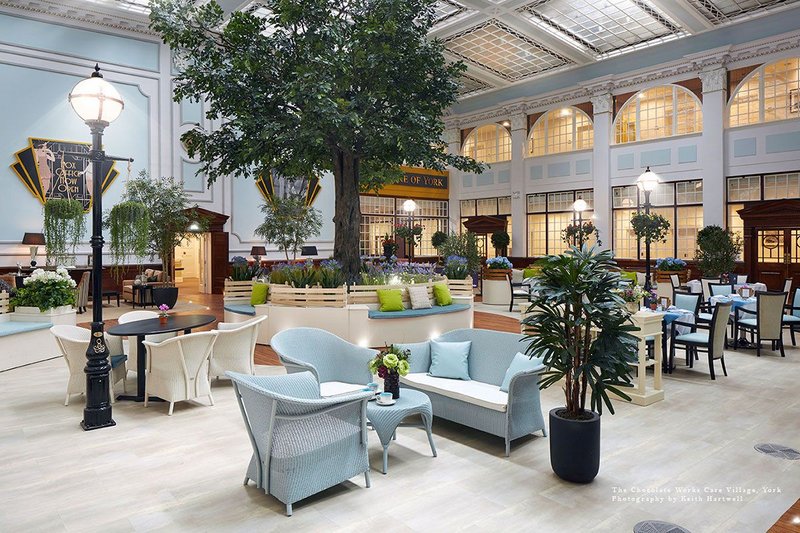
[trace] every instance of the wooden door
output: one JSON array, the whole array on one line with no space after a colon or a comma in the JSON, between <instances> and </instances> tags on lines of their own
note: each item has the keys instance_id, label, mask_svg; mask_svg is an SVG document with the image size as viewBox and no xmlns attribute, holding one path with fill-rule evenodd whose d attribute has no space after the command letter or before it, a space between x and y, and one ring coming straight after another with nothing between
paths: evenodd
<instances>
[{"instance_id":1,"label":"wooden door","mask_svg":"<svg viewBox=\"0 0 800 533\"><path fill-rule=\"evenodd\" d=\"M228 232L209 232L211 242L210 257L211 281L211 292L214 294L223 294L224 282L228 275L229 265L228 252L229 254L229 236Z\"/></svg>"},{"instance_id":2,"label":"wooden door","mask_svg":"<svg viewBox=\"0 0 800 533\"><path fill-rule=\"evenodd\" d=\"M756 231L756 248L757 255L755 265L756 280L765 283L770 290L783 290L786 278L794 278L794 288L800 281L800 228L777 228L775 229L760 229Z\"/></svg>"}]
</instances>

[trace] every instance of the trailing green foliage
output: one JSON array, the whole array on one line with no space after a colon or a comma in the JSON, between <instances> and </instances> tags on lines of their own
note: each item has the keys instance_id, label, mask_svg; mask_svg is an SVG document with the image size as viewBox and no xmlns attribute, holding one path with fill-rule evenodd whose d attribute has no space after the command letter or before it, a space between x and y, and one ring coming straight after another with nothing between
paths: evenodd
<instances>
[{"instance_id":1,"label":"trailing green foliage","mask_svg":"<svg viewBox=\"0 0 800 533\"><path fill-rule=\"evenodd\" d=\"M696 259L700 270L704 276L715 277L733 272L736 260L742 250L742 242L740 237L730 231L715 225L710 225L700 230L697 235L697 242Z\"/></svg>"},{"instance_id":2,"label":"trailing green foliage","mask_svg":"<svg viewBox=\"0 0 800 533\"><path fill-rule=\"evenodd\" d=\"M314 176L331 170L335 186L335 232L334 255L351 281L359 276L359 192L398 180L402 164L443 170L450 166L469 172L480 172L485 167L469 158L446 153L442 115L458 100L458 76L466 70L464 63L446 59L442 41L428 35L436 20L436 0L346 0L264 1L266 17L245 10L226 13L216 1L155 0L151 1L151 26L175 54L174 100L193 99L208 102L206 118L220 122L212 131L198 127L181 135L192 157L198 157L210 182L225 176L252 177L275 170L283 176Z\"/></svg>"},{"instance_id":3,"label":"trailing green foliage","mask_svg":"<svg viewBox=\"0 0 800 533\"><path fill-rule=\"evenodd\" d=\"M143 169L136 178L130 179L127 183L123 200L144 205L147 213L148 250L152 256L159 255L167 280L171 282L174 249L195 233L207 229L208 220L190 206L188 193L184 191L182 184L169 177L152 178Z\"/></svg>"},{"instance_id":4,"label":"trailing green foliage","mask_svg":"<svg viewBox=\"0 0 800 533\"><path fill-rule=\"evenodd\" d=\"M319 211L305 203L303 199L290 197L283 199L276 197L262 205L261 210L264 215L263 222L255 230L255 234L276 245L285 253L287 261L290 260L289 253L292 252L292 259L296 259L297 253L307 240L318 235L322 225Z\"/></svg>"},{"instance_id":5,"label":"trailing green foliage","mask_svg":"<svg viewBox=\"0 0 800 533\"><path fill-rule=\"evenodd\" d=\"M149 217L146 206L140 202L124 201L112 207L105 217L104 225L109 231L110 240L109 247L113 263L112 274L118 280L123 272L122 266L131 258L137 260L147 254L149 243Z\"/></svg>"},{"instance_id":6,"label":"trailing green foliage","mask_svg":"<svg viewBox=\"0 0 800 533\"><path fill-rule=\"evenodd\" d=\"M86 227L85 214L82 203L78 200L53 198L46 201L44 207L44 231L48 264L65 265L74 257L76 247L85 233Z\"/></svg>"},{"instance_id":7,"label":"trailing green foliage","mask_svg":"<svg viewBox=\"0 0 800 533\"><path fill-rule=\"evenodd\" d=\"M478 246L478 240L477 235L471 232L465 232L460 234L452 233L440 247L439 251L444 257L455 256L459 256L465 258L467 262L466 268L468 272L473 273L478 271L481 267L481 259Z\"/></svg>"},{"instance_id":8,"label":"trailing green foliage","mask_svg":"<svg viewBox=\"0 0 800 533\"><path fill-rule=\"evenodd\" d=\"M603 404L614 413L608 392L613 392L624 398L629 399L621 388L631 385L630 363L636 361L639 340L631 333L639 329L629 321L629 313L618 291L621 286L619 273L611 251L598 251L585 245L581 248L574 247L562 254L546 256L537 263L542 269L535 282L529 316L523 320L528 346L526 353L534 357L542 357L546 369L540 383L542 389L564 381L566 417L579 418L585 416L587 392L591 391L590 409L602 414Z\"/></svg>"},{"instance_id":9,"label":"trailing green foliage","mask_svg":"<svg viewBox=\"0 0 800 533\"><path fill-rule=\"evenodd\" d=\"M659 214L653 213L648 214L644 213L636 213L631 216L631 224L633 232L637 238L646 242L666 242L666 237L671 224L666 218Z\"/></svg>"}]
</instances>

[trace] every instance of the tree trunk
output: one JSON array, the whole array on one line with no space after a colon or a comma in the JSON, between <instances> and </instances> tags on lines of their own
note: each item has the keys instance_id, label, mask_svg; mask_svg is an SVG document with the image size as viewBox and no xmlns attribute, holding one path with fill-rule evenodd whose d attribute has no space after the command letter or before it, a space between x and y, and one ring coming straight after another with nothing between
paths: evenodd
<instances>
[{"instance_id":1,"label":"tree trunk","mask_svg":"<svg viewBox=\"0 0 800 533\"><path fill-rule=\"evenodd\" d=\"M335 182L335 214L333 219L335 227L334 258L341 263L344 274L349 282L356 282L360 280L360 241L359 237L361 217L360 210L359 181L359 160L350 153L337 151L334 158L335 163L333 170Z\"/></svg>"}]
</instances>

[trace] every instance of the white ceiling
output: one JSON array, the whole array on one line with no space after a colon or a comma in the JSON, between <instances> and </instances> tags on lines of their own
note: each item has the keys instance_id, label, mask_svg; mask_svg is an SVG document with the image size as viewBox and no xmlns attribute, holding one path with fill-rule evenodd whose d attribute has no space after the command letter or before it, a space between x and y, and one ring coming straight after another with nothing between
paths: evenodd
<instances>
[{"instance_id":1,"label":"white ceiling","mask_svg":"<svg viewBox=\"0 0 800 533\"><path fill-rule=\"evenodd\" d=\"M444 41L447 55L452 60L462 59L469 68L462 80L461 97L465 98L524 81L528 81L546 73L578 67L632 51L698 33L747 18L755 17L800 2L800 0L436 0L436 22L430 34ZM147 0L83 0L143 15L147 13ZM217 0L226 11L247 10L263 15L266 10L255 0Z\"/></svg>"}]
</instances>

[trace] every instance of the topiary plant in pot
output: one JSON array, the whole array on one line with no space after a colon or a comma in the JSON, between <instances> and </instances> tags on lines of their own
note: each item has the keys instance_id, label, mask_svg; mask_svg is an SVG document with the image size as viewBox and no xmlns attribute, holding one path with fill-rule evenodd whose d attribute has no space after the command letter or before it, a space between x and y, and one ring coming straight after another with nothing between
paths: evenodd
<instances>
[{"instance_id":1,"label":"topiary plant in pot","mask_svg":"<svg viewBox=\"0 0 800 533\"><path fill-rule=\"evenodd\" d=\"M637 359L638 339L631 333L639 329L629 320L630 314L617 290L620 286L620 277L611 251L584 247L574 247L562 254L548 256L537 262L542 271L537 278L532 302L523 324L529 344L526 353L532 357L541 357L547 370L542 375L539 388L544 389L564 380L565 406L552 409L549 414L551 466L556 474L564 480L580 483L590 483L599 471L600 447L600 418L604 405L614 414L609 392L630 400L623 390L631 385L630 363Z\"/></svg>"},{"instance_id":2,"label":"topiary plant in pot","mask_svg":"<svg viewBox=\"0 0 800 533\"><path fill-rule=\"evenodd\" d=\"M491 242L495 250L497 256L507 256L507 248L511 242L509 234L505 231L500 230L494 232L491 237Z\"/></svg>"}]
</instances>

